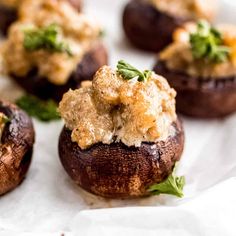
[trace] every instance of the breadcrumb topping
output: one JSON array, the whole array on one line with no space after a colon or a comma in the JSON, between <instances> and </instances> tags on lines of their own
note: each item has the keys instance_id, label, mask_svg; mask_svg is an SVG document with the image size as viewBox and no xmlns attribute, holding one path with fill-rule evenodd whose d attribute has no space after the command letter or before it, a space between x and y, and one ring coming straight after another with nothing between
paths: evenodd
<instances>
[{"instance_id":1,"label":"breadcrumb topping","mask_svg":"<svg viewBox=\"0 0 236 236\"><path fill-rule=\"evenodd\" d=\"M71 90L65 94L59 105L59 111L62 117L65 121L66 127L72 131L71 137L73 142L77 142L81 149L85 149L97 143L101 142L105 144L109 144L113 142L122 142L126 145L139 147L142 142L155 142L159 140L164 140L170 135L172 123L176 120L175 105L175 100L176 92L170 87L165 78L157 75L153 72L148 80L144 82L140 82L135 78L128 81L123 79L118 73L107 66L103 66L96 74L92 82L86 83L84 87L76 90Z\"/></svg>"}]
</instances>

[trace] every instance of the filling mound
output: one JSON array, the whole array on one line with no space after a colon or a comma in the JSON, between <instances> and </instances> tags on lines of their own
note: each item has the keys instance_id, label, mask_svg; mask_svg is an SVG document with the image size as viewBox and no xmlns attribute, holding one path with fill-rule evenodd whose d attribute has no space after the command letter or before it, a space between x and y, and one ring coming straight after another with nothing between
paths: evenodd
<instances>
[{"instance_id":1,"label":"filling mound","mask_svg":"<svg viewBox=\"0 0 236 236\"><path fill-rule=\"evenodd\" d=\"M97 143L101 142L105 144L109 144L113 142L122 142L126 145L139 147L142 142L155 142L161 140L166 140L168 136L174 135L174 129L171 124L176 121L175 104L175 100L176 92L170 87L165 78L159 76L152 72L142 74L141 72L132 68L130 70L123 68L119 70L113 70L107 66L103 66L96 74L92 82L83 83L82 88L73 91L71 90L65 94L59 106L59 111L62 117L65 121L66 127L72 131L71 137L73 142L77 142L81 149L85 149Z\"/></svg>"},{"instance_id":2,"label":"filling mound","mask_svg":"<svg viewBox=\"0 0 236 236\"><path fill-rule=\"evenodd\" d=\"M216 10L216 0L144 0L142 1L146 1L155 7L159 10L168 14L171 15L194 20L199 19L206 19L210 20L214 17Z\"/></svg>"},{"instance_id":3,"label":"filling mound","mask_svg":"<svg viewBox=\"0 0 236 236\"><path fill-rule=\"evenodd\" d=\"M77 66L84 56L98 42L101 29L96 25L92 24L84 15L80 14L65 0L58 1L52 0L39 0L35 1L29 0L23 0L19 10L19 20L10 27L7 41L3 44L3 56L5 64L6 73L21 77L25 77L31 70L37 69L39 75L46 78L52 83L58 85L62 85L66 83Z\"/></svg>"},{"instance_id":4,"label":"filling mound","mask_svg":"<svg viewBox=\"0 0 236 236\"><path fill-rule=\"evenodd\" d=\"M212 27L206 22L202 21L197 24L193 23L188 23L181 28L177 29L174 35L174 42L160 53L160 59L165 62L168 69L186 73L191 76L205 78L211 78L216 79L224 77L231 77L236 75L236 26L223 25L216 28Z\"/></svg>"}]
</instances>

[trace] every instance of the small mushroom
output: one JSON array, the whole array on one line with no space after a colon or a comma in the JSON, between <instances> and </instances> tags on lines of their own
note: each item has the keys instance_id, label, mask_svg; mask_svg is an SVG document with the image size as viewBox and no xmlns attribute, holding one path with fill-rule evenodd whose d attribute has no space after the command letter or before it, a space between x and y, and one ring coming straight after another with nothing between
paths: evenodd
<instances>
[{"instance_id":1,"label":"small mushroom","mask_svg":"<svg viewBox=\"0 0 236 236\"><path fill-rule=\"evenodd\" d=\"M236 111L236 75L229 77L224 77L215 79L213 78L206 79L208 78L196 77L190 76L184 72L181 72L168 69L164 61L158 60L154 68L155 72L165 77L168 81L171 86L175 88L177 92L176 105L178 111L186 115L201 118L214 118L223 117L228 115Z\"/></svg>"},{"instance_id":2,"label":"small mushroom","mask_svg":"<svg viewBox=\"0 0 236 236\"><path fill-rule=\"evenodd\" d=\"M97 195L109 198L134 198L149 195L148 189L152 184L163 182L172 172L176 162L180 159L183 150L184 142L184 134L181 122L178 120L172 124L173 134L168 137L166 141L161 141L154 143L144 143L139 147L129 147L121 143L113 143L109 145L99 143L94 145L88 149L82 150L78 145L78 144L71 141L71 131L64 127L61 133L59 141L59 155L62 163L69 176L80 186L86 190Z\"/></svg>"},{"instance_id":3,"label":"small mushroom","mask_svg":"<svg viewBox=\"0 0 236 236\"><path fill-rule=\"evenodd\" d=\"M14 105L1 101L0 102L0 112L4 114L9 120L4 127L1 138L0 147L0 195L4 194L14 189L21 183L25 176L27 172L31 162L34 140L35 135L33 126L32 121L27 114Z\"/></svg>"},{"instance_id":4,"label":"small mushroom","mask_svg":"<svg viewBox=\"0 0 236 236\"><path fill-rule=\"evenodd\" d=\"M190 20L183 17L176 16L167 14L157 9L150 4L144 1L136 0L131 0L126 6L124 10L123 17L123 27L126 35L132 44L138 48L145 50L157 52L159 51L172 42L172 34L174 30L185 22Z\"/></svg>"},{"instance_id":5,"label":"small mushroom","mask_svg":"<svg viewBox=\"0 0 236 236\"><path fill-rule=\"evenodd\" d=\"M12 8L2 5L0 5L0 31L3 35L7 35L7 32L10 25L17 20L18 17L17 10L16 8ZM82 5L82 0L67 0L79 11L81 11Z\"/></svg>"},{"instance_id":6,"label":"small mushroom","mask_svg":"<svg viewBox=\"0 0 236 236\"><path fill-rule=\"evenodd\" d=\"M13 22L17 20L17 14L16 9L9 8L5 6L1 5L0 6L0 32L4 35L6 35L9 27Z\"/></svg>"}]
</instances>

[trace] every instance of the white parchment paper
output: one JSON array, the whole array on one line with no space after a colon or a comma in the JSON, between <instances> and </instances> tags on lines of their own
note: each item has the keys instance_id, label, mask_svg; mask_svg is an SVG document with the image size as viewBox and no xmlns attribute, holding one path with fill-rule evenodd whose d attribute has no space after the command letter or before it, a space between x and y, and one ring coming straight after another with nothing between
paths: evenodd
<instances>
[{"instance_id":1,"label":"white parchment paper","mask_svg":"<svg viewBox=\"0 0 236 236\"><path fill-rule=\"evenodd\" d=\"M106 200L87 193L75 185L69 178L60 164L57 151L58 136L62 127L62 122L55 122L47 124L34 120L36 132L36 141L32 164L26 179L16 190L0 198L0 235L47 235L88 235L146 235L205 236L236 236L235 222L236 218L236 125L236 114L225 119L217 120L201 121L187 118L183 118L186 135L186 145L184 154L178 168L178 173L186 176L185 198L179 199L168 196L151 197L138 200ZM110 65L115 66L118 59L124 59L143 69L152 68L156 55L139 51L131 48L124 38L120 23L121 19L121 11L125 3L124 0L85 0L85 10L89 15L94 17L104 25L106 33L105 41L110 54ZM236 3L232 0L221 0L219 21L236 23ZM9 98L19 96L20 90L7 79L0 78L0 97Z\"/></svg>"}]
</instances>

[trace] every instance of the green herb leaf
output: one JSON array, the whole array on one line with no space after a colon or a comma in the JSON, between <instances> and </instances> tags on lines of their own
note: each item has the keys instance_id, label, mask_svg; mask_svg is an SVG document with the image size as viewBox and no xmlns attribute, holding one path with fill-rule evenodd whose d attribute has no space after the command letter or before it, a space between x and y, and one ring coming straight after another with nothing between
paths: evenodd
<instances>
[{"instance_id":1,"label":"green herb leaf","mask_svg":"<svg viewBox=\"0 0 236 236\"><path fill-rule=\"evenodd\" d=\"M55 24L54 24L49 25L49 26L36 29L29 29L24 31L24 40L23 45L24 43L24 48L28 51L33 51L41 49L45 49L49 51L55 52L66 53L70 56L74 56L73 55L68 45L68 44L65 43L61 41L60 42L58 38L59 32L59 26Z\"/></svg>"},{"instance_id":2,"label":"green herb leaf","mask_svg":"<svg viewBox=\"0 0 236 236\"><path fill-rule=\"evenodd\" d=\"M123 60L120 60L117 65L117 72L126 80L130 80L136 77L138 78L138 81L142 82L147 80L151 75L152 72L147 70L143 71L145 72L140 71L131 65L127 63Z\"/></svg>"},{"instance_id":3,"label":"green herb leaf","mask_svg":"<svg viewBox=\"0 0 236 236\"><path fill-rule=\"evenodd\" d=\"M106 32L103 28L101 31L100 29L99 36L101 38L102 38L106 36Z\"/></svg>"},{"instance_id":4,"label":"green herb leaf","mask_svg":"<svg viewBox=\"0 0 236 236\"><path fill-rule=\"evenodd\" d=\"M30 95L25 95L23 96L15 102L19 107L28 113L29 115L38 119L45 122L53 120L57 120L60 119L59 113L57 111L57 105L54 101L50 100L46 101L43 101L39 99L34 96Z\"/></svg>"},{"instance_id":5,"label":"green herb leaf","mask_svg":"<svg viewBox=\"0 0 236 236\"><path fill-rule=\"evenodd\" d=\"M223 41L221 33L216 29L211 26L208 22L204 21L199 21L199 22L197 26L197 31L194 33L190 34L190 42L192 50L193 57L196 59L204 59L207 61L215 63L220 63L226 61L229 57L230 52L230 48L223 45Z\"/></svg>"},{"instance_id":6,"label":"green herb leaf","mask_svg":"<svg viewBox=\"0 0 236 236\"><path fill-rule=\"evenodd\" d=\"M185 177L183 176L180 177L174 176L173 172L164 182L157 184L152 185L148 190L150 193L154 195L167 194L173 195L181 198L184 196L183 191L183 190L185 183Z\"/></svg>"}]
</instances>

